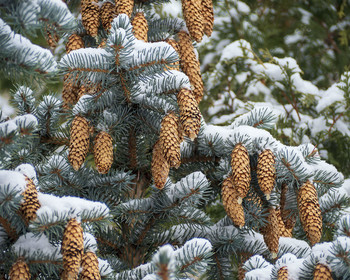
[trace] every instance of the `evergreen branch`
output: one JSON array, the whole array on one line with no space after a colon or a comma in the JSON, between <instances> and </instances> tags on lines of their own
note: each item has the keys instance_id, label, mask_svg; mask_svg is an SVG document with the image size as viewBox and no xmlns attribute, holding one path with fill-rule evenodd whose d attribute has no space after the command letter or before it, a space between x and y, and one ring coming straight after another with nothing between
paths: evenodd
<instances>
[{"instance_id":1,"label":"evergreen branch","mask_svg":"<svg viewBox=\"0 0 350 280\"><path fill-rule=\"evenodd\" d=\"M219 163L221 159L222 158L220 158L216 156L208 156L198 155L194 155L190 157L182 157L181 160L181 164L195 163L200 162L212 162Z\"/></svg>"},{"instance_id":2,"label":"evergreen branch","mask_svg":"<svg viewBox=\"0 0 350 280\"><path fill-rule=\"evenodd\" d=\"M201 256L197 256L192 259L194 260L189 261L191 262L185 263L185 264L181 266L180 270L181 272L188 268L190 266L203 260L203 257Z\"/></svg>"},{"instance_id":3,"label":"evergreen branch","mask_svg":"<svg viewBox=\"0 0 350 280\"><path fill-rule=\"evenodd\" d=\"M28 260L28 264L46 264L61 265L63 264L63 261L49 260Z\"/></svg>"},{"instance_id":4,"label":"evergreen branch","mask_svg":"<svg viewBox=\"0 0 350 280\"><path fill-rule=\"evenodd\" d=\"M18 239L18 236L16 231L15 228L12 227L9 221L1 216L0 217L0 223L4 229L11 240L14 241Z\"/></svg>"},{"instance_id":5,"label":"evergreen branch","mask_svg":"<svg viewBox=\"0 0 350 280\"><path fill-rule=\"evenodd\" d=\"M221 264L218 257L218 253L217 252L213 254L214 260L217 266L219 273L220 279L224 280L225 278L223 274Z\"/></svg>"}]
</instances>

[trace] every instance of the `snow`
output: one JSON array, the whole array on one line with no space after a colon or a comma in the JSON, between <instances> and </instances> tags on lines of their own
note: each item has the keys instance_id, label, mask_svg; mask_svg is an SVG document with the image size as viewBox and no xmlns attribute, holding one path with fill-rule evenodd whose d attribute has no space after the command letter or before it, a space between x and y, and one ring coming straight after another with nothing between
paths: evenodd
<instances>
[{"instance_id":1,"label":"snow","mask_svg":"<svg viewBox=\"0 0 350 280\"><path fill-rule=\"evenodd\" d=\"M94 99L93 96L89 95L86 94L86 95L81 96L78 101L75 105L72 110L72 114L74 115L87 114L88 112L89 106L90 108L89 104L91 104Z\"/></svg>"},{"instance_id":2,"label":"snow","mask_svg":"<svg viewBox=\"0 0 350 280\"><path fill-rule=\"evenodd\" d=\"M317 112L321 113L324 109L337 102L340 102L344 100L344 92L338 87L339 85L340 84L336 83L334 84L324 92L320 93L320 98L321 98L318 102L317 106L316 107Z\"/></svg>"},{"instance_id":3,"label":"snow","mask_svg":"<svg viewBox=\"0 0 350 280\"><path fill-rule=\"evenodd\" d=\"M294 239L296 238L284 237L280 237L279 240L279 245L280 247L285 246L292 247L294 252L296 252L300 250L302 250L306 253L303 254L307 255L311 253L311 249L307 242L302 240Z\"/></svg>"},{"instance_id":4,"label":"snow","mask_svg":"<svg viewBox=\"0 0 350 280\"><path fill-rule=\"evenodd\" d=\"M264 279L269 280L271 279L271 274L273 266L265 260L262 256L258 255L254 255L246 261L243 267L243 268L247 270L245 274L245 279L248 280L253 279L266 280Z\"/></svg>"},{"instance_id":5,"label":"snow","mask_svg":"<svg viewBox=\"0 0 350 280\"><path fill-rule=\"evenodd\" d=\"M95 238L92 234L85 232L83 233L84 247L85 251L90 251L95 253L97 250L97 242Z\"/></svg>"},{"instance_id":6,"label":"snow","mask_svg":"<svg viewBox=\"0 0 350 280\"><path fill-rule=\"evenodd\" d=\"M235 59L239 57L243 57L246 55L253 60L254 56L251 50L252 49L250 43L242 39L233 42L228 45L222 50L221 55L220 61Z\"/></svg>"},{"instance_id":7,"label":"snow","mask_svg":"<svg viewBox=\"0 0 350 280\"><path fill-rule=\"evenodd\" d=\"M36 117L34 115L30 114L26 114L24 115L18 116L13 119L15 122L17 126L24 128L30 126L34 126L35 128L38 124L38 121Z\"/></svg>"},{"instance_id":8,"label":"snow","mask_svg":"<svg viewBox=\"0 0 350 280\"><path fill-rule=\"evenodd\" d=\"M0 117L1 117L0 122L3 118L4 119L7 117L9 117L15 113L15 109L11 106L9 105L8 98L7 99L4 95L0 95L0 110L2 111L2 115Z\"/></svg>"},{"instance_id":9,"label":"snow","mask_svg":"<svg viewBox=\"0 0 350 280\"><path fill-rule=\"evenodd\" d=\"M38 218L42 218L49 217L50 221L53 222L58 220L62 217L66 215L70 218L79 218L82 214L92 212L98 212L97 216L100 215L107 216L109 210L105 204L98 202L89 201L82 198L66 196L62 197L58 197L50 194L38 193L38 199L41 206L36 213Z\"/></svg>"},{"instance_id":10,"label":"snow","mask_svg":"<svg viewBox=\"0 0 350 280\"><path fill-rule=\"evenodd\" d=\"M293 263L287 266L288 268L288 272L289 280L298 280L299 278L300 273L302 265L304 261L304 259L295 259Z\"/></svg>"},{"instance_id":11,"label":"snow","mask_svg":"<svg viewBox=\"0 0 350 280\"><path fill-rule=\"evenodd\" d=\"M99 270L101 277L107 276L111 274L112 272L113 274L113 271L107 260L105 260L98 258Z\"/></svg>"},{"instance_id":12,"label":"snow","mask_svg":"<svg viewBox=\"0 0 350 280\"><path fill-rule=\"evenodd\" d=\"M22 193L25 190L26 186L25 176L20 173L16 171L2 170L0 170L0 189L1 191L5 191L6 187L9 186L11 191L12 190Z\"/></svg>"},{"instance_id":13,"label":"snow","mask_svg":"<svg viewBox=\"0 0 350 280\"><path fill-rule=\"evenodd\" d=\"M3 123L0 123L0 133L3 135L9 135L11 133L15 132L17 130L17 126L15 121L13 120L9 120Z\"/></svg>"},{"instance_id":14,"label":"snow","mask_svg":"<svg viewBox=\"0 0 350 280\"><path fill-rule=\"evenodd\" d=\"M31 257L29 259L38 259L41 253L43 255L40 259L48 258L54 260L58 260L62 257L60 253L60 246L56 247L50 243L47 237L43 234L36 236L33 233L29 232L24 235L20 236L17 241L13 245L14 253L20 256L24 254Z\"/></svg>"},{"instance_id":15,"label":"snow","mask_svg":"<svg viewBox=\"0 0 350 280\"><path fill-rule=\"evenodd\" d=\"M314 245L312 248L312 253L317 259L319 264L320 263L321 263L325 265L328 265L327 257L328 255L329 257L332 244L331 242L322 242L324 243L319 243Z\"/></svg>"},{"instance_id":16,"label":"snow","mask_svg":"<svg viewBox=\"0 0 350 280\"><path fill-rule=\"evenodd\" d=\"M171 1L162 5L162 10L166 15L170 15L170 16L175 18L180 17L181 17L182 13L182 7L180 2L179 1L171 0Z\"/></svg>"},{"instance_id":17,"label":"snow","mask_svg":"<svg viewBox=\"0 0 350 280\"><path fill-rule=\"evenodd\" d=\"M22 174L35 181L36 179L36 172L34 166L30 164L21 164L15 168L15 172L16 171Z\"/></svg>"},{"instance_id":18,"label":"snow","mask_svg":"<svg viewBox=\"0 0 350 280\"><path fill-rule=\"evenodd\" d=\"M297 29L294 33L295 34L288 35L284 37L284 41L286 45L291 45L303 40L304 38L300 30Z\"/></svg>"}]
</instances>

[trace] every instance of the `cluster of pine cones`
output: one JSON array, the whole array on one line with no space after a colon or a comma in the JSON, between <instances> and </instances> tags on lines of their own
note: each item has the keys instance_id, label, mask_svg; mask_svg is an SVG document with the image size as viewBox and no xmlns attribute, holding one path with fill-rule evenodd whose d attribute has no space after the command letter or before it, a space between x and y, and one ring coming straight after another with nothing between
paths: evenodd
<instances>
[{"instance_id":1,"label":"cluster of pine cones","mask_svg":"<svg viewBox=\"0 0 350 280\"><path fill-rule=\"evenodd\" d=\"M246 197L250 188L251 182L251 169L255 168L259 188L264 195L267 201L270 199L270 194L274 187L276 178L275 157L272 151L268 149L261 152L258 157L257 166L251 166L250 160L247 149L239 142L234 148L231 155L231 163L232 173L222 182L222 196L223 204L228 216L230 217L235 225L241 228L245 225L245 218L242 203L242 199L251 200L253 199ZM260 197L252 202L267 214L267 224L259 230L263 235L266 244L274 258L278 255L279 237L292 237L292 232L295 222L296 217L291 211L285 207L286 197L288 189L287 185L283 184L281 188L280 207L275 209L274 207L270 206L266 209L261 200ZM307 237L311 244L314 245L320 241L322 232L322 218L316 190L313 184L308 180L298 190L297 202L299 211L300 220Z\"/></svg>"},{"instance_id":2,"label":"cluster of pine cones","mask_svg":"<svg viewBox=\"0 0 350 280\"><path fill-rule=\"evenodd\" d=\"M80 279L101 279L98 266L98 260L96 256L93 252L88 252L84 253L84 248L83 231L79 222L74 217L68 221L65 229L62 242L61 250L63 258L63 270L61 278L65 280L72 279L77 279L80 268ZM23 198L19 211L23 219L28 226L30 222L36 219L36 213L40 206L37 190L33 180L25 176L26 183L26 187L23 193L22 192ZM29 267L24 256L19 256L16 262L12 266L9 273L11 280L27 280L31 279Z\"/></svg>"},{"instance_id":3,"label":"cluster of pine cones","mask_svg":"<svg viewBox=\"0 0 350 280\"><path fill-rule=\"evenodd\" d=\"M208 36L212 33L213 23L213 9L211 0L182 2L184 16L189 33L180 30L173 38L169 38L165 41L173 47L179 56L181 61L165 66L166 70L181 70L189 77L191 88L182 88L177 95L177 100L179 108L179 116L172 112L165 116L162 125L159 141L154 145L152 163L152 172L155 184L159 188L163 188L171 166L178 168L180 164L180 145L184 134L192 140L197 137L200 126L201 117L198 105L203 96L203 83L200 70L200 64L195 52L192 42L192 38L198 41L198 33L202 37L204 31ZM111 27L111 23L117 15L123 13L132 18L133 33L137 39L147 42L148 23L143 13L139 11L133 15L134 0L119 0L114 3L106 2L100 7L94 0L83 0L81 4L82 22L87 34L93 37L97 36L100 23L107 32ZM85 159L89 149L90 129L88 120L81 116L76 116L72 122L69 149L69 160L75 170L79 169ZM113 163L113 152L112 139L107 132L101 132L95 137L94 153L95 163L98 170L102 174L107 173ZM68 74L64 77L63 95L63 108L68 109L78 101L81 96L101 90L98 85L83 85L76 79ZM69 37L66 47L67 53L84 47L84 39L77 34L73 34ZM200 22L193 20L193 15L199 15ZM116 65L120 61L116 55ZM176 131L173 135L168 131ZM104 47L103 43L98 47Z\"/></svg>"}]
</instances>

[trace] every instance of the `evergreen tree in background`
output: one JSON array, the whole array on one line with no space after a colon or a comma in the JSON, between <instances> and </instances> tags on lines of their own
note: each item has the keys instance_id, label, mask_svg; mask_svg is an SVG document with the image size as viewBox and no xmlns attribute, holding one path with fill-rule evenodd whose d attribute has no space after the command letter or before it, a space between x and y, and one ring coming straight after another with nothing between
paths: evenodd
<instances>
[{"instance_id":1,"label":"evergreen tree in background","mask_svg":"<svg viewBox=\"0 0 350 280\"><path fill-rule=\"evenodd\" d=\"M346 214L349 198L343 176L336 168L321 159L318 149L304 138L302 145L294 146L292 134L288 144L277 140L281 114L274 94L298 87L317 88L301 78L301 71L294 59L272 59L267 63L262 63L245 40L225 44L218 63L206 80L206 89L215 94L225 70L249 69L255 76L231 71L227 77L232 83L251 76L250 93L264 94L266 103L230 104L235 111L226 118L227 126L206 124L199 109L204 91L199 62L193 43L208 40L213 28L213 11L211 0L185 0L181 1L183 18L161 18L157 12L163 1L119 0L115 2L87 0L62 2L58 0L14 1L2 0L0 4L0 70L16 83L24 83L13 92L12 99L17 109L17 117L0 115L0 276L5 279L265 279L350 279L350 215ZM64 80L61 94L46 93L38 99L39 85L58 77ZM32 43L27 37L36 34L40 29L53 52ZM287 118L301 113L295 108L285 106L290 112ZM208 54L203 61L204 68L216 54ZM222 86L224 99L234 91ZM247 8L242 2L236 1L232 5ZM338 88L347 81L346 73ZM296 131L300 126L301 120L295 123ZM218 26L226 20L219 17ZM213 42L219 38L215 30Z\"/></svg>"}]
</instances>

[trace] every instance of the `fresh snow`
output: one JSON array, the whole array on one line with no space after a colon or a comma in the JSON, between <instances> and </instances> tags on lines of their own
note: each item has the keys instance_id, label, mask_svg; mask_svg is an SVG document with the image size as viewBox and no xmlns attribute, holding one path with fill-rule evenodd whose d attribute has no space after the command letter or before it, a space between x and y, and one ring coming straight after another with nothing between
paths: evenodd
<instances>
[{"instance_id":1,"label":"fresh snow","mask_svg":"<svg viewBox=\"0 0 350 280\"><path fill-rule=\"evenodd\" d=\"M22 193L25 190L26 186L25 176L19 172L15 171L4 170L0 170L0 191L4 191L7 186L9 186L11 191L12 190Z\"/></svg>"}]
</instances>

